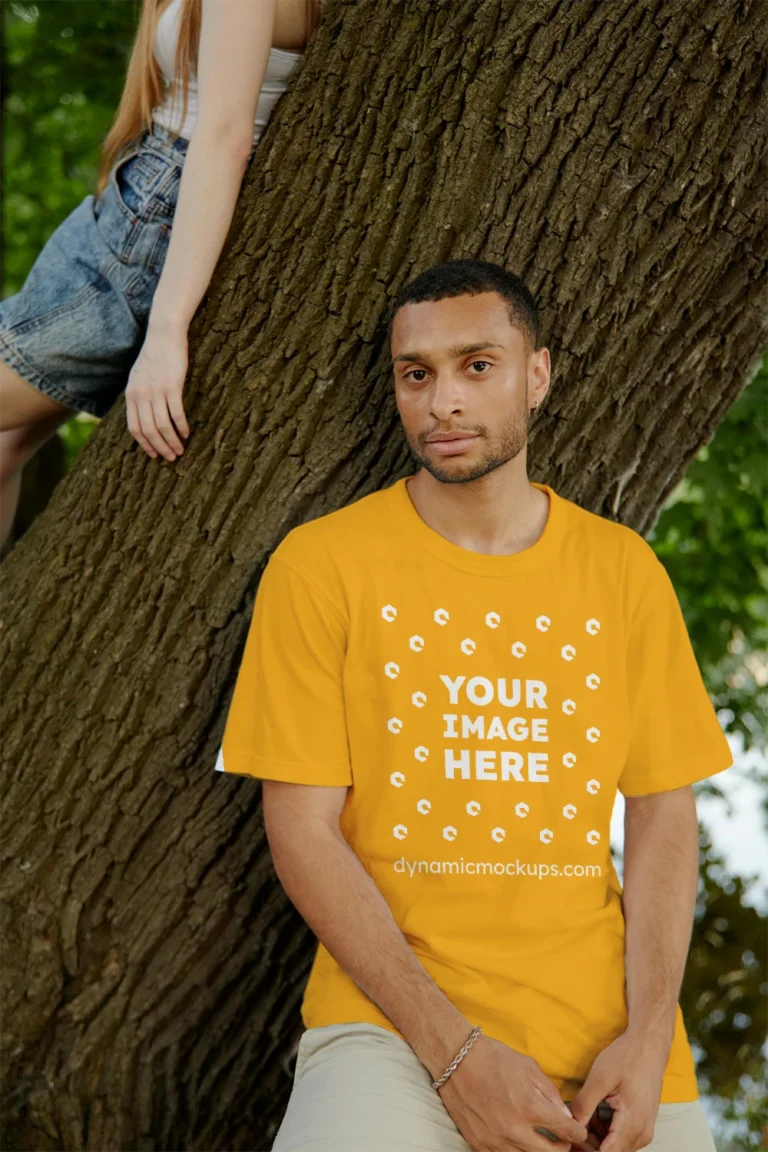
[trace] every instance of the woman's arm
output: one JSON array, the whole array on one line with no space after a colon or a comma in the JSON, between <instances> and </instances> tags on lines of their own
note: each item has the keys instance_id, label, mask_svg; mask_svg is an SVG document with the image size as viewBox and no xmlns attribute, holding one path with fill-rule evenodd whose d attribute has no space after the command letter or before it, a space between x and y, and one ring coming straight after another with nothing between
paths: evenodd
<instances>
[{"instance_id":1,"label":"woman's arm","mask_svg":"<svg viewBox=\"0 0 768 1152\"><path fill-rule=\"evenodd\" d=\"M125 394L129 429L152 458L160 454L172 462L184 448L175 431L189 435L181 398L187 367L187 331L193 316L207 288L229 230L252 143L256 106L266 71L272 39L276 0L238 0L232 3L203 0L198 67L198 117L184 163L167 255L152 303L144 344L130 375Z\"/></svg>"}]
</instances>

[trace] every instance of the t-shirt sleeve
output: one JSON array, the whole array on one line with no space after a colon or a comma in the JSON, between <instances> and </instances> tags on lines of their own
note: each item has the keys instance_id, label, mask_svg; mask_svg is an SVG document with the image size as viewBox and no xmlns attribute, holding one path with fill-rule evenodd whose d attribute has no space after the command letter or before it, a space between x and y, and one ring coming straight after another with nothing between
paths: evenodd
<instances>
[{"instance_id":1,"label":"t-shirt sleeve","mask_svg":"<svg viewBox=\"0 0 768 1152\"><path fill-rule=\"evenodd\" d=\"M215 767L225 772L296 783L343 786L353 784L344 702L343 673L348 634L342 610L300 572L273 552L258 584L254 609Z\"/></svg>"},{"instance_id":2,"label":"t-shirt sleeve","mask_svg":"<svg viewBox=\"0 0 768 1152\"><path fill-rule=\"evenodd\" d=\"M681 607L672 582L662 563L654 555L651 589L630 628L627 650L627 676L630 725L628 754L617 786L624 796L635 796L675 789L706 778L727 768L733 763L732 753L702 678L691 644Z\"/></svg>"}]
</instances>

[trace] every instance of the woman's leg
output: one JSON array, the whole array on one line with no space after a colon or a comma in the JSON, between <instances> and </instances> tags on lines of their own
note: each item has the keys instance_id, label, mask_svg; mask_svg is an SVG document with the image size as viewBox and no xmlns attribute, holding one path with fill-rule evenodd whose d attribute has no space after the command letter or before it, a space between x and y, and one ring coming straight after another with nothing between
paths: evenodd
<instances>
[{"instance_id":1,"label":"woman's leg","mask_svg":"<svg viewBox=\"0 0 768 1152\"><path fill-rule=\"evenodd\" d=\"M59 414L61 418L59 423L72 417L77 410L59 402L24 380L13 367L0 360L0 431L19 428L26 425L33 424Z\"/></svg>"},{"instance_id":2,"label":"woman's leg","mask_svg":"<svg viewBox=\"0 0 768 1152\"><path fill-rule=\"evenodd\" d=\"M11 532L17 509L23 467L55 432L60 425L73 417L77 410L61 404L24 381L13 368L0 361L0 547L5 543Z\"/></svg>"}]
</instances>

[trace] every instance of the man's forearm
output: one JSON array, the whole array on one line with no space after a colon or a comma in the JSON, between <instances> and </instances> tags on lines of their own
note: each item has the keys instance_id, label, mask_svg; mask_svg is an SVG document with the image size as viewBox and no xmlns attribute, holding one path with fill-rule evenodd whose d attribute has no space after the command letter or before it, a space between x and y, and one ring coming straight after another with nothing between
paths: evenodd
<instances>
[{"instance_id":1,"label":"man's forearm","mask_svg":"<svg viewBox=\"0 0 768 1152\"><path fill-rule=\"evenodd\" d=\"M698 831L694 796L690 787L643 797L627 798L625 818L624 876L624 911L626 923L626 988L629 1023L628 1030L668 1051L673 1038L676 1008L690 941L699 870Z\"/></svg>"},{"instance_id":2,"label":"man's forearm","mask_svg":"<svg viewBox=\"0 0 768 1152\"><path fill-rule=\"evenodd\" d=\"M472 1025L441 991L418 960L395 921L383 896L343 837L325 826L315 826L296 837L292 844L272 853L276 870L287 895L323 945L362 991L373 1001L403 1035L432 1076L436 1080L470 1034Z\"/></svg>"}]
</instances>

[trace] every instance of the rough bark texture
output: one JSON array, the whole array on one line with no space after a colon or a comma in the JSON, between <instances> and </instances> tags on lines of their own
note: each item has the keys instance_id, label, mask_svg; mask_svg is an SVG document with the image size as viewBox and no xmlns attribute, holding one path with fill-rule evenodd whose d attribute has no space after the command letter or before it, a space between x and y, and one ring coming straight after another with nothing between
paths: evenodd
<instances>
[{"instance_id":1,"label":"rough bark texture","mask_svg":"<svg viewBox=\"0 0 768 1152\"><path fill-rule=\"evenodd\" d=\"M222 259L194 323L185 401L193 435L176 465L150 460L128 434L122 401L105 419L54 497L3 564L3 1147L9 1149L268 1149L285 1106L314 940L276 883L263 828L258 781L224 778L212 770L261 572L271 550L291 526L341 506L414 470L395 410L383 316L389 300L412 275L442 258L470 255L493 259L522 274L541 301L555 369L552 389L532 428L530 474L592 510L645 532L697 449L709 438L740 389L765 338L764 67L768 22L758 0L449 0L329 0L316 38L257 149Z\"/></svg>"}]
</instances>

